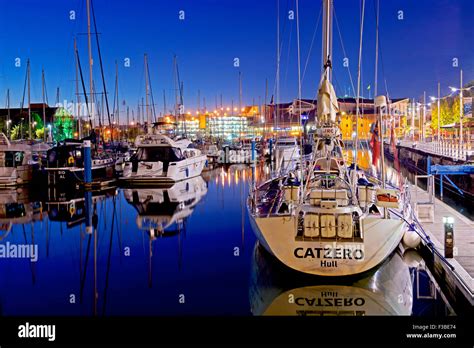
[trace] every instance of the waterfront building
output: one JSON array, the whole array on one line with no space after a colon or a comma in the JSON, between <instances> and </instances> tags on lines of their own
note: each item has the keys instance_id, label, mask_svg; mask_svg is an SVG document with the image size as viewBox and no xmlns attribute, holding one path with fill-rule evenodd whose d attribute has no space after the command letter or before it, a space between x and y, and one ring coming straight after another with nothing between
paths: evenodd
<instances>
[{"instance_id":1,"label":"waterfront building","mask_svg":"<svg viewBox=\"0 0 474 348\"><path fill-rule=\"evenodd\" d=\"M253 124L255 133L259 135L272 135L281 134L295 136L299 135L303 129L303 125L307 130L314 128L315 118L317 110L317 100L303 99L301 101L295 100L290 103L281 103L277 105L265 105L263 112L264 116L257 122ZM344 140L351 140L355 137L356 125L356 98L344 97L346 98L338 98L339 108L339 124L342 134ZM405 129L409 103L409 98L400 98L390 100L389 112L384 115L386 134L388 137L390 128L388 121L393 120L398 136L402 136ZM374 103L374 99L361 98L359 103L360 107L359 116L359 138L364 139L370 139L371 135L370 130L377 117L375 113ZM300 110L302 115L302 125L299 118ZM275 117L278 113L278 119Z\"/></svg>"}]
</instances>

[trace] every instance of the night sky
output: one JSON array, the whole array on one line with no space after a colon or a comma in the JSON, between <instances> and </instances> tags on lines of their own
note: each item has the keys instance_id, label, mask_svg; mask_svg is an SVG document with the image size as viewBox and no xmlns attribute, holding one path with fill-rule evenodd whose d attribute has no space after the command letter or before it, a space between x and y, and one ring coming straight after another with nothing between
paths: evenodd
<instances>
[{"instance_id":1,"label":"night sky","mask_svg":"<svg viewBox=\"0 0 474 348\"><path fill-rule=\"evenodd\" d=\"M243 88L243 103L264 102L266 78L269 86L267 103L274 92L276 64L276 0L227 0L159 0L155 1L133 0L95 0L94 4L111 104L113 99L116 59L119 64L120 99L135 109L144 92L143 54L148 53L153 93L158 113L163 109L163 89L165 89L169 109L174 97L173 54L177 54L181 78L184 83L184 101L187 111L196 109L198 88L205 99L208 109L214 109L217 96L223 93L224 106L239 105L238 70L242 72ZM380 23L379 93L386 93L386 86L391 97L419 97L425 89L428 95L435 95L438 81L442 83L442 94L449 94L449 86L459 86L459 68L452 67L452 58L458 58L466 82L474 78L474 0L381 0ZM88 85L86 0L1 0L0 23L0 106L3 107L7 87L11 90L12 106L18 105L22 95L27 57L31 59L32 73L32 102L41 102L41 67L45 69L49 103L54 104L58 85L61 92L60 100L73 100L75 91L75 73L73 39L77 37L85 78ZM302 88L304 98L315 97L320 76L321 56L321 37L320 0L300 0L301 59L302 71L307 65ZM281 58L281 101L290 101L297 96L296 20L288 20L288 11L295 9L295 0L280 0L282 53ZM334 0L337 20L355 84L359 41L360 0ZM366 13L362 75L364 96L368 97L367 85L374 86L375 26L375 0L366 0ZM343 53L336 20L334 26L334 83L338 96L352 95L347 68L343 67ZM97 86L101 84L97 52L94 45L94 76ZM317 29L309 59L308 55L316 25ZM185 20L179 20L179 10L185 10ZM236 57L240 59L240 68L235 68L233 64ZM131 67L124 67L124 58L130 58ZM76 20L70 20L70 10L76 11ZM15 67L15 58L21 58L21 67ZM398 11L403 11L403 20L398 19Z\"/></svg>"}]
</instances>

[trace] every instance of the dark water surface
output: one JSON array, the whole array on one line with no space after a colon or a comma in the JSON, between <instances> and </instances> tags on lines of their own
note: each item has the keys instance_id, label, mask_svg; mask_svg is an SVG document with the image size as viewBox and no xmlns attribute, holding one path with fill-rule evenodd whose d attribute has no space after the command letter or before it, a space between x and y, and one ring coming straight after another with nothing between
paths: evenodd
<instances>
[{"instance_id":1,"label":"dark water surface","mask_svg":"<svg viewBox=\"0 0 474 348\"><path fill-rule=\"evenodd\" d=\"M247 166L235 165L225 169L219 169L206 173L200 178L181 183L170 189L114 189L93 193L91 207L87 205L81 192L51 191L41 198L34 198L27 189L0 192L0 243L7 247L23 245L38 245L36 263L26 258L0 258L0 315L161 315L209 315L240 316L269 314L316 315L448 315L453 313L415 253L396 253L379 268L361 278L339 280L301 276L281 265L259 247L250 227L245 203L253 171ZM253 175L261 179L266 169L259 168ZM287 299L290 294L297 299L296 304ZM88 210L92 215L90 229L87 217ZM410 286L400 290L403 281ZM349 302L358 298L357 306ZM334 297L328 303L327 296Z\"/></svg>"}]
</instances>

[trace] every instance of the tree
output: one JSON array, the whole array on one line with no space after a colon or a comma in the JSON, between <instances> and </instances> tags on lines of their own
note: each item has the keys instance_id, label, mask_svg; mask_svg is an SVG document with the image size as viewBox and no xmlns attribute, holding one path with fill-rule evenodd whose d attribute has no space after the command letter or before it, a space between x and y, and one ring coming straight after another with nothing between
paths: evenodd
<instances>
[{"instance_id":1,"label":"tree","mask_svg":"<svg viewBox=\"0 0 474 348\"><path fill-rule=\"evenodd\" d=\"M440 125L443 126L455 123L460 122L459 107L460 103L459 98L449 98L440 100ZM431 127L434 131L438 129L438 112L437 103L434 103L432 110L432 116Z\"/></svg>"},{"instance_id":2,"label":"tree","mask_svg":"<svg viewBox=\"0 0 474 348\"><path fill-rule=\"evenodd\" d=\"M22 139L22 135L23 137L27 137L28 133L28 128L27 124L23 123L22 125L21 123L16 125L15 125L11 128L10 137L13 140L17 140Z\"/></svg>"}]
</instances>

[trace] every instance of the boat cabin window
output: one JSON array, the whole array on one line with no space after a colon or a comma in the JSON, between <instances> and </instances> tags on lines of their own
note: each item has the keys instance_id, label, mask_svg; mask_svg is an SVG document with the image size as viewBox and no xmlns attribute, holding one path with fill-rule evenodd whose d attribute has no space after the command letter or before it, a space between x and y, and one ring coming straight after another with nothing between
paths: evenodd
<instances>
[{"instance_id":1,"label":"boat cabin window","mask_svg":"<svg viewBox=\"0 0 474 348\"><path fill-rule=\"evenodd\" d=\"M180 149L176 148L168 147L143 147L139 148L135 156L138 161L149 161L154 162L158 161L165 162L171 162L183 160L183 156Z\"/></svg>"},{"instance_id":2,"label":"boat cabin window","mask_svg":"<svg viewBox=\"0 0 474 348\"><path fill-rule=\"evenodd\" d=\"M16 167L22 165L24 156L24 152L20 151L5 151L4 160L5 160L4 165L6 167Z\"/></svg>"}]
</instances>

